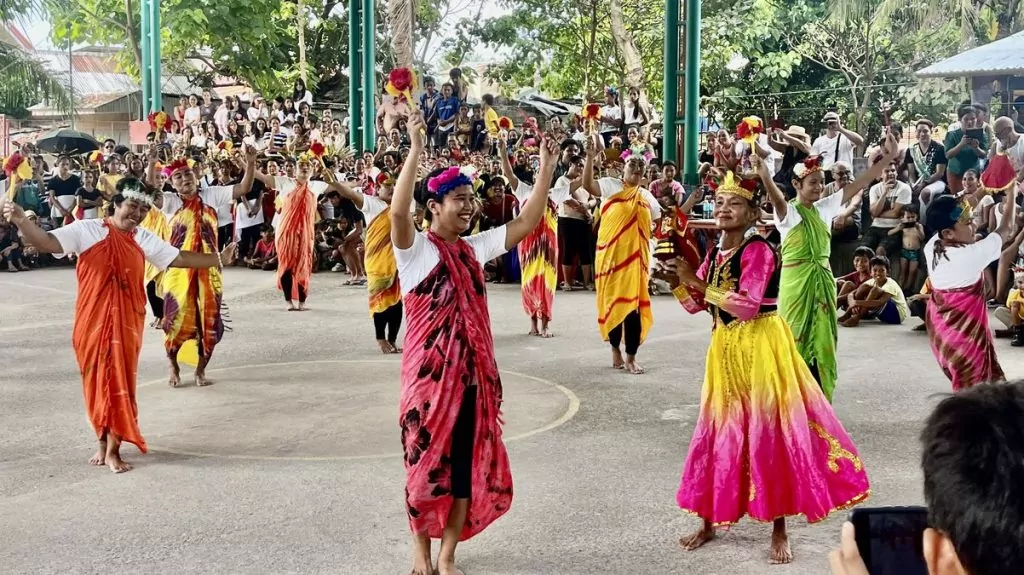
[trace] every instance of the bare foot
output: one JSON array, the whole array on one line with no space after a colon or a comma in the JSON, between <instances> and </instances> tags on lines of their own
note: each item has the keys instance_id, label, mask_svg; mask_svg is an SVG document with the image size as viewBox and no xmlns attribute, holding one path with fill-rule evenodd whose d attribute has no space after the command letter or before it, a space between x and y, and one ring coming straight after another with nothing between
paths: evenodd
<instances>
[{"instance_id":1,"label":"bare foot","mask_svg":"<svg viewBox=\"0 0 1024 575\"><path fill-rule=\"evenodd\" d=\"M175 388L179 386L181 381L180 374L177 369L171 368L169 379L169 383L170 387Z\"/></svg>"},{"instance_id":2,"label":"bare foot","mask_svg":"<svg viewBox=\"0 0 1024 575\"><path fill-rule=\"evenodd\" d=\"M383 354L389 354L394 353L394 348L390 343L385 340L377 340L378 346L379 344L380 349Z\"/></svg>"},{"instance_id":3,"label":"bare foot","mask_svg":"<svg viewBox=\"0 0 1024 575\"><path fill-rule=\"evenodd\" d=\"M288 304L289 306L287 311L297 311L298 309L294 304L293 302L289 301Z\"/></svg>"},{"instance_id":4,"label":"bare foot","mask_svg":"<svg viewBox=\"0 0 1024 575\"><path fill-rule=\"evenodd\" d=\"M151 321L150 327L156 329L160 329L162 326L162 318L155 318L152 323Z\"/></svg>"},{"instance_id":5,"label":"bare foot","mask_svg":"<svg viewBox=\"0 0 1024 575\"><path fill-rule=\"evenodd\" d=\"M641 365L637 364L635 360L627 360L624 366L625 370L630 373L636 375L644 374L645 370Z\"/></svg>"},{"instance_id":6,"label":"bare foot","mask_svg":"<svg viewBox=\"0 0 1024 575\"><path fill-rule=\"evenodd\" d=\"M617 369L623 369L625 364L621 351L618 349L613 348L612 353L613 360L612 364L612 368Z\"/></svg>"},{"instance_id":7,"label":"bare foot","mask_svg":"<svg viewBox=\"0 0 1024 575\"><path fill-rule=\"evenodd\" d=\"M454 562L450 562L442 561L439 558L437 569L434 571L439 575L464 575L464 573L455 566Z\"/></svg>"},{"instance_id":8,"label":"bare foot","mask_svg":"<svg viewBox=\"0 0 1024 575\"><path fill-rule=\"evenodd\" d=\"M696 549L702 546L706 543L714 539L716 535L714 527L709 523L705 521L702 527L691 535L682 537L679 541L680 547L686 550L691 551Z\"/></svg>"},{"instance_id":9,"label":"bare foot","mask_svg":"<svg viewBox=\"0 0 1024 575\"><path fill-rule=\"evenodd\" d=\"M202 387L210 385L214 383L214 381L209 379L205 376L205 373L201 373L197 371L195 375L195 380L197 387Z\"/></svg>"},{"instance_id":10,"label":"bare foot","mask_svg":"<svg viewBox=\"0 0 1024 575\"><path fill-rule=\"evenodd\" d=\"M790 547L784 521L780 527L780 523L776 521L771 540L769 564L786 564L791 563L793 559L793 555Z\"/></svg>"},{"instance_id":11,"label":"bare foot","mask_svg":"<svg viewBox=\"0 0 1024 575\"><path fill-rule=\"evenodd\" d=\"M838 318L838 323L842 324L849 320L852 314L851 315L848 311Z\"/></svg>"},{"instance_id":12,"label":"bare foot","mask_svg":"<svg viewBox=\"0 0 1024 575\"><path fill-rule=\"evenodd\" d=\"M305 304L304 302L300 302L297 309L299 311L307 311L308 309Z\"/></svg>"},{"instance_id":13,"label":"bare foot","mask_svg":"<svg viewBox=\"0 0 1024 575\"><path fill-rule=\"evenodd\" d=\"M553 336L549 329L545 327L540 333L540 337L545 338L552 338Z\"/></svg>"},{"instance_id":14,"label":"bare foot","mask_svg":"<svg viewBox=\"0 0 1024 575\"><path fill-rule=\"evenodd\" d=\"M119 454L120 440L115 437L115 441L109 441L105 456L105 461L110 470L114 473L122 473L132 470L132 465L122 460Z\"/></svg>"},{"instance_id":15,"label":"bare foot","mask_svg":"<svg viewBox=\"0 0 1024 575\"><path fill-rule=\"evenodd\" d=\"M105 459L106 455L107 445L106 441L100 441L98 449L96 453L92 457L89 461L90 465L99 466L105 465Z\"/></svg>"},{"instance_id":16,"label":"bare foot","mask_svg":"<svg viewBox=\"0 0 1024 575\"><path fill-rule=\"evenodd\" d=\"M854 316L841 323L841 325L845 327L850 328L858 327L860 323L860 319Z\"/></svg>"},{"instance_id":17,"label":"bare foot","mask_svg":"<svg viewBox=\"0 0 1024 575\"><path fill-rule=\"evenodd\" d=\"M396 354L401 354L403 350L394 343L390 342L389 341L390 347L391 345L392 351L389 353Z\"/></svg>"}]
</instances>

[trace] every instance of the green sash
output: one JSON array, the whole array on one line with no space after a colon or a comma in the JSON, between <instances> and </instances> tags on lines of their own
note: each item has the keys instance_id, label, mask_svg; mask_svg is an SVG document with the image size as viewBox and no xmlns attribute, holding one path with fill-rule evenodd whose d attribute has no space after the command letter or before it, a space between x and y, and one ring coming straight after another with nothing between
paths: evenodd
<instances>
[{"instance_id":1,"label":"green sash","mask_svg":"<svg viewBox=\"0 0 1024 575\"><path fill-rule=\"evenodd\" d=\"M823 392L831 402L837 378L836 348L837 340L837 304L836 285L829 262L831 236L829 226L813 207L808 208L793 202L788 206L800 214L803 221L788 233L781 246L782 268L778 308L779 314L790 324L799 352L809 367L816 364Z\"/></svg>"}]
</instances>

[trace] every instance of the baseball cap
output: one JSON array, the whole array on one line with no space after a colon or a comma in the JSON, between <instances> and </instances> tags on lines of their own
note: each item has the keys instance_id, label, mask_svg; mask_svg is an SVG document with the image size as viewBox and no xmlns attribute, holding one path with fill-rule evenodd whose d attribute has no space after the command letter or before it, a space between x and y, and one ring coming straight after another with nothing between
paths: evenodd
<instances>
[{"instance_id":1,"label":"baseball cap","mask_svg":"<svg viewBox=\"0 0 1024 575\"><path fill-rule=\"evenodd\" d=\"M828 112L823 116L822 120L823 122L836 121L840 119L838 114L835 112Z\"/></svg>"}]
</instances>

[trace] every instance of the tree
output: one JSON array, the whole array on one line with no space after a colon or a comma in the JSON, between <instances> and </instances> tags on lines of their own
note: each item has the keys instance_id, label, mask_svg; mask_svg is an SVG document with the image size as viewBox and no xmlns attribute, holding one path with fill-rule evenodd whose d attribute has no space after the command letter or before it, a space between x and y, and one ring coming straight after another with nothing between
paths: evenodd
<instances>
[{"instance_id":1,"label":"tree","mask_svg":"<svg viewBox=\"0 0 1024 575\"><path fill-rule=\"evenodd\" d=\"M18 47L0 42L0 72L4 78L0 85L0 113L18 117L27 117L27 107L46 101L59 110L70 110L71 104L66 81L49 70L38 60ZM7 22L15 22L37 11L37 7L30 0L0 0L0 20Z\"/></svg>"}]
</instances>

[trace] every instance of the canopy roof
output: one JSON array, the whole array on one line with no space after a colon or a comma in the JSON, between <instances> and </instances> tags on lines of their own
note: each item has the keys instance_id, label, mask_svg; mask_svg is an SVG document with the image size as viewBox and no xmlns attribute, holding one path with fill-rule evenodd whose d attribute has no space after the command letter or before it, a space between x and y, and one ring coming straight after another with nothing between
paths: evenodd
<instances>
[{"instance_id":1,"label":"canopy roof","mask_svg":"<svg viewBox=\"0 0 1024 575\"><path fill-rule=\"evenodd\" d=\"M1007 37L966 51L931 65L916 72L917 77L959 77L1005 75L1024 75L1024 32L1020 32Z\"/></svg>"}]
</instances>

